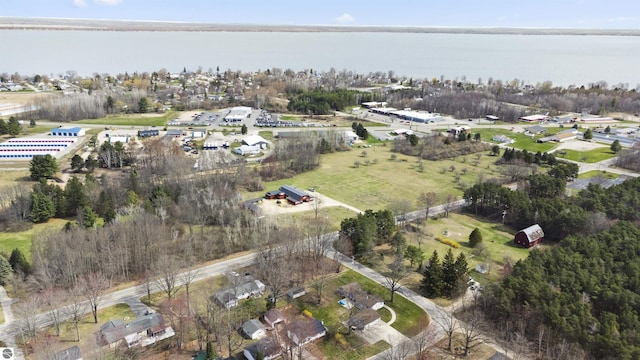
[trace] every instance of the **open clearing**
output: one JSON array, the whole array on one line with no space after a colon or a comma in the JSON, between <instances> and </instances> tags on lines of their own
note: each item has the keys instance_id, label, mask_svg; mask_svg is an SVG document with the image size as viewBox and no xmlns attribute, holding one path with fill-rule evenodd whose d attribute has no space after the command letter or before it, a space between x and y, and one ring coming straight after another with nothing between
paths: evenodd
<instances>
[{"instance_id":1,"label":"open clearing","mask_svg":"<svg viewBox=\"0 0 640 360\"><path fill-rule=\"evenodd\" d=\"M453 160L429 161L422 161L424 171L420 171L418 158L396 154L396 160L391 160L391 146L382 146L378 145L368 148L322 155L319 168L296 176L292 178L264 183L265 190L272 190L286 184L295 186L303 190L313 187L324 195L362 210L372 209L377 210L385 208L394 201L407 201L415 210L417 207L416 200L421 192L434 191L439 195L438 202L443 202L448 193L461 197L465 187L475 184L481 175L485 179L501 176L495 163L496 158L486 152L478 153L480 159L476 161L476 154L460 156ZM264 191L251 193L247 198L264 197ZM363 164L357 167L353 164L357 161ZM456 173L460 178L460 183L456 182ZM368 161L370 165L363 165ZM361 155L366 151L366 156Z\"/></svg>"}]
</instances>

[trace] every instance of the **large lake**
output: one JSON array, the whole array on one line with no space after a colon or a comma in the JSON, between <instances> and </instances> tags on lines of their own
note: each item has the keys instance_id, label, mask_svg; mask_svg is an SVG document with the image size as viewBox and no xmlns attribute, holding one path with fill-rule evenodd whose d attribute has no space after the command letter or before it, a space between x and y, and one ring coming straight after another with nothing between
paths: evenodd
<instances>
[{"instance_id":1,"label":"large lake","mask_svg":"<svg viewBox=\"0 0 640 360\"><path fill-rule=\"evenodd\" d=\"M173 72L181 71L185 67L190 70L215 68L249 71L265 70L272 68L323 71L332 69L354 71L360 73L393 71L396 75L418 78L430 78L444 76L449 79L486 80L490 78L504 80L520 79L532 84L548 80L559 85L584 85L605 80L609 85L624 84L635 88L640 82L640 37L629 36L499 35L413 33L310 32L150 32L29 30L0 30L0 72L13 73L59 75L71 69L81 75L99 73L150 72L163 68Z\"/></svg>"}]
</instances>

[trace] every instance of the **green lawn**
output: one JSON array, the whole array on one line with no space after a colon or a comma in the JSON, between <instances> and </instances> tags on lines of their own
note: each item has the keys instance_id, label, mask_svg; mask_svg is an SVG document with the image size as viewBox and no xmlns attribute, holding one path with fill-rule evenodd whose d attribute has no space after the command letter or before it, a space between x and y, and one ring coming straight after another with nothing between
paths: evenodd
<instances>
[{"instance_id":1,"label":"green lawn","mask_svg":"<svg viewBox=\"0 0 640 360\"><path fill-rule=\"evenodd\" d=\"M259 131L258 134L260 136L267 140L273 140L274 137L273 132L274 131L268 130L269 131L261 130L263 131Z\"/></svg>"},{"instance_id":2,"label":"green lawn","mask_svg":"<svg viewBox=\"0 0 640 360\"><path fill-rule=\"evenodd\" d=\"M435 191L440 195L439 202L443 202L447 194L463 195L463 186L470 186L476 183L481 175L486 179L500 176L495 162L496 158L491 156L487 152L479 153L480 159L476 161L476 155L470 155L452 160L432 161L422 161L423 171L416 158L398 154L396 160L390 160L390 146L374 146L368 148L322 155L320 168L298 175L293 178L264 183L265 189L276 189L285 184L293 185L301 189L313 187L322 194L351 205L362 210L371 209L377 210L386 208L391 201L398 200L406 200L413 208L417 208L416 200L421 192ZM256 198L265 195L262 191L248 194L245 198ZM460 183L456 182L456 174L460 175ZM356 160L363 165L355 167ZM362 157L362 151L366 151L366 156ZM368 160L370 165L364 165ZM466 168L466 174L461 174Z\"/></svg>"},{"instance_id":3,"label":"green lawn","mask_svg":"<svg viewBox=\"0 0 640 360\"><path fill-rule=\"evenodd\" d=\"M280 115L279 118L280 120L291 121L296 121L300 119L300 116L292 115Z\"/></svg>"},{"instance_id":4,"label":"green lawn","mask_svg":"<svg viewBox=\"0 0 640 360\"><path fill-rule=\"evenodd\" d=\"M597 149L586 151L579 151L567 149L564 149L557 153L557 157L560 159L565 159L589 163L594 163L609 159L614 157L618 155L611 151L609 147L604 146Z\"/></svg>"},{"instance_id":5,"label":"green lawn","mask_svg":"<svg viewBox=\"0 0 640 360\"><path fill-rule=\"evenodd\" d=\"M357 214L352 211L340 206L341 207L332 207L322 208L320 211L319 216L327 218L330 224L328 231L338 231L340 228L340 224L343 219L356 216ZM276 221L279 225L284 226L288 224L303 224L308 223L313 220L315 216L315 213L312 209L311 211L297 212L286 214L281 214L276 216ZM267 200L271 202L276 200Z\"/></svg>"},{"instance_id":6,"label":"green lawn","mask_svg":"<svg viewBox=\"0 0 640 360\"><path fill-rule=\"evenodd\" d=\"M386 208L388 204L395 200L406 200L413 208L417 208L416 200L421 192L434 191L440 196L439 201L443 202L448 194L463 195L463 187L475 184L481 174L485 179L499 176L499 171L494 163L497 158L490 156L487 152L479 153L480 159L476 160L476 154L451 160L433 161L422 160L422 172L417 158L397 154L396 160L391 160L390 146L373 146L368 148L322 155L320 167L312 171L300 174L293 178L264 183L265 189L276 189L285 184L293 185L301 189L313 187L322 194L356 207L362 210L370 209L377 210ZM245 198L250 199L264 196L263 191L248 194ZM456 182L456 174L460 175L460 182ZM366 151L366 156L362 156L362 151ZM355 166L356 161L362 165Z\"/></svg>"},{"instance_id":7,"label":"green lawn","mask_svg":"<svg viewBox=\"0 0 640 360\"><path fill-rule=\"evenodd\" d=\"M387 349L390 345L383 341L370 345L365 343L355 331L349 334L343 324L349 317L348 310L338 304L339 298L336 292L339 287L354 281L359 283L364 290L382 297L386 302L397 314L397 318L392 327L409 337L414 336L420 332L421 324L428 323L428 317L424 311L416 305L397 294L393 303L388 302L390 294L389 290L367 278L351 270L347 270L329 280L324 290L323 303L318 307L314 291L297 300L296 304L300 310L309 310L315 318L322 320L329 330L329 334L341 334L348 345L342 346L335 338L327 338L318 343L327 359L365 359ZM384 308L380 313L383 320L390 320L390 313Z\"/></svg>"},{"instance_id":8,"label":"green lawn","mask_svg":"<svg viewBox=\"0 0 640 360\"><path fill-rule=\"evenodd\" d=\"M76 122L79 124L96 124L103 125L126 126L165 126L169 120L175 118L178 114L174 111L169 111L163 114L145 114L123 115L116 115L98 119L87 119Z\"/></svg>"},{"instance_id":9,"label":"green lawn","mask_svg":"<svg viewBox=\"0 0 640 360\"><path fill-rule=\"evenodd\" d=\"M67 221L63 219L51 219L49 222L41 224L34 224L32 228L26 231L14 232L0 232L0 252L10 254L13 249L18 248L26 257L30 261L32 235L35 233L46 231L53 229L57 230L62 228Z\"/></svg>"},{"instance_id":10,"label":"green lawn","mask_svg":"<svg viewBox=\"0 0 640 360\"><path fill-rule=\"evenodd\" d=\"M596 170L591 170L593 171L586 172L578 175L578 178L582 179L586 178L590 178L598 176L607 178L608 179L615 179L619 177L619 174Z\"/></svg>"},{"instance_id":11,"label":"green lawn","mask_svg":"<svg viewBox=\"0 0 640 360\"><path fill-rule=\"evenodd\" d=\"M471 133L480 133L482 140L490 142L498 143L492 140L495 135L504 135L516 141L508 146L532 152L547 152L556 147L557 144L551 142L543 143L538 143L537 139L549 135L537 135L533 137L527 136L522 133L516 133L507 129L497 128L481 129L473 128ZM554 128L550 128L548 134L553 133Z\"/></svg>"},{"instance_id":12,"label":"green lawn","mask_svg":"<svg viewBox=\"0 0 640 360\"><path fill-rule=\"evenodd\" d=\"M531 250L513 245L513 235L517 231L501 225L499 215L491 219L475 217L465 214L459 214L451 213L448 218L440 218L436 220L429 219L426 224L423 224L421 232L411 232L406 235L408 244L418 246L418 237L423 238L421 247L427 260L436 249L442 260L447 251L451 248L456 256L461 250L467 257L472 276L489 281L494 281L500 278L502 267L505 263L505 259L510 259L513 265L518 260L526 258ZM483 238L482 244L486 247L485 252L479 255L474 253L474 249L469 247L468 238L470 234L476 226L480 231ZM457 242L462 246L458 249L454 249L436 240L436 236L446 237ZM475 267L481 263L489 263L490 269L487 274L482 275L474 271ZM413 289L417 290L421 276L416 276L410 285Z\"/></svg>"},{"instance_id":13,"label":"green lawn","mask_svg":"<svg viewBox=\"0 0 640 360\"><path fill-rule=\"evenodd\" d=\"M80 345L85 344L95 344L95 333L101 328L99 327L111 320L118 319L125 322L129 322L135 319L135 315L127 304L121 303L98 311L98 324L93 322L93 317L91 313L85 314L80 321L78 326L81 340ZM76 342L77 336L75 326L68 322L66 322L61 325L60 337L56 339L61 342ZM50 327L46 329L50 334L55 335L54 327Z\"/></svg>"}]
</instances>

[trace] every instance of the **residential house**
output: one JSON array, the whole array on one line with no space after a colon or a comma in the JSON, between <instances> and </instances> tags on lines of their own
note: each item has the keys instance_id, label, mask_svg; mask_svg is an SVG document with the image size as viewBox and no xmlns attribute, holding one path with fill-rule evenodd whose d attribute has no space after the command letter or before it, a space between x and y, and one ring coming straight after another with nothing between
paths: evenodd
<instances>
[{"instance_id":1,"label":"residential house","mask_svg":"<svg viewBox=\"0 0 640 360\"><path fill-rule=\"evenodd\" d=\"M519 245L523 247L529 248L539 243L543 240L544 233L541 227L537 224L535 224L519 231L514 238L514 243Z\"/></svg>"},{"instance_id":2,"label":"residential house","mask_svg":"<svg viewBox=\"0 0 640 360\"><path fill-rule=\"evenodd\" d=\"M326 335L327 330L321 321L314 318L299 318L290 323L287 328L287 335L295 345L302 346Z\"/></svg>"},{"instance_id":3,"label":"residential house","mask_svg":"<svg viewBox=\"0 0 640 360\"><path fill-rule=\"evenodd\" d=\"M238 305L238 300L246 299L252 296L261 296L267 287L259 280L255 280L249 276L237 282L233 287L217 292L212 299L225 308L231 308Z\"/></svg>"},{"instance_id":4,"label":"residential house","mask_svg":"<svg viewBox=\"0 0 640 360\"><path fill-rule=\"evenodd\" d=\"M285 318L284 318L282 313L279 309L273 308L265 312L265 313L263 317L266 324L270 326L272 328L274 328L278 323L285 322Z\"/></svg>"},{"instance_id":5,"label":"residential house","mask_svg":"<svg viewBox=\"0 0 640 360\"><path fill-rule=\"evenodd\" d=\"M343 286L338 289L338 294L344 298L346 298L352 302L358 309L363 310L368 309L377 310L383 307L384 301L381 297L367 292L361 289L360 284L356 282L352 282Z\"/></svg>"},{"instance_id":6,"label":"residential house","mask_svg":"<svg viewBox=\"0 0 640 360\"><path fill-rule=\"evenodd\" d=\"M255 319L252 319L245 322L242 326L242 332L250 339L258 339L266 336L266 330L264 325L259 321Z\"/></svg>"},{"instance_id":7,"label":"residential house","mask_svg":"<svg viewBox=\"0 0 640 360\"><path fill-rule=\"evenodd\" d=\"M99 336L101 344L112 348L124 343L130 348L136 346L147 346L175 335L174 330L165 324L162 315L158 313L152 313L137 318L131 322L126 324L119 320L112 320L102 326L100 330Z\"/></svg>"},{"instance_id":8,"label":"residential house","mask_svg":"<svg viewBox=\"0 0 640 360\"><path fill-rule=\"evenodd\" d=\"M216 302L220 305L227 309L234 307L238 305L238 298L231 292L227 290L226 290L218 292L214 295L212 300Z\"/></svg>"},{"instance_id":9,"label":"residential house","mask_svg":"<svg viewBox=\"0 0 640 360\"><path fill-rule=\"evenodd\" d=\"M348 323L351 328L357 330L364 330L378 323L381 318L377 311L370 309L366 309L358 312L352 316Z\"/></svg>"},{"instance_id":10,"label":"residential house","mask_svg":"<svg viewBox=\"0 0 640 360\"><path fill-rule=\"evenodd\" d=\"M281 356L282 352L282 347L275 338L271 337L264 337L257 342L248 346L244 348L243 353L244 357L248 360L256 360L260 357L265 360L272 360L277 358Z\"/></svg>"}]
</instances>

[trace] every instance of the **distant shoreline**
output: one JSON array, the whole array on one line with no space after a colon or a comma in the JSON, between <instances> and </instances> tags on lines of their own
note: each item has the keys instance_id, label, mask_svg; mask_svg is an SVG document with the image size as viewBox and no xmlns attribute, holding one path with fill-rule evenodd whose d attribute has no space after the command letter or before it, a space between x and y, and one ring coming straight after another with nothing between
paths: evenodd
<instances>
[{"instance_id":1,"label":"distant shoreline","mask_svg":"<svg viewBox=\"0 0 640 360\"><path fill-rule=\"evenodd\" d=\"M175 22L120 20L70 19L0 17L0 30L48 30L71 31L138 31L215 32L360 32L405 33L465 34L506 35L571 35L576 36L587 35L610 36L640 36L640 29L586 29L564 28L528 28L480 27L476 28L470 27L369 26L306 25L268 25L222 24Z\"/></svg>"}]
</instances>

